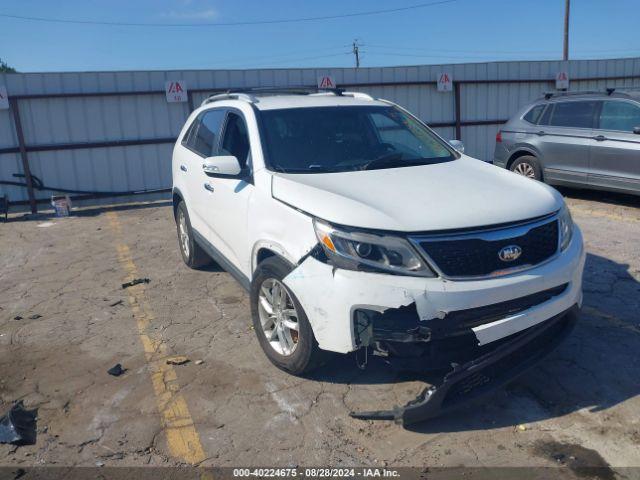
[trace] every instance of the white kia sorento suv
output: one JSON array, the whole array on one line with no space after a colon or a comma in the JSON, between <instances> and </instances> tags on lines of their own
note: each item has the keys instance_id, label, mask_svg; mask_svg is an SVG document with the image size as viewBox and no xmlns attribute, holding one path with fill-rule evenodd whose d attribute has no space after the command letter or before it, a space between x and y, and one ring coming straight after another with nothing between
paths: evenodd
<instances>
[{"instance_id":1,"label":"white kia sorento suv","mask_svg":"<svg viewBox=\"0 0 640 480\"><path fill-rule=\"evenodd\" d=\"M392 418L409 423L449 410L510 380L550 352L572 329L582 298L581 281L585 257L581 232L574 224L561 195L551 187L463 155L414 116L396 104L360 93L340 91L258 90L212 95L189 116L173 150L173 201L181 254L187 266L197 268L213 260L236 278L250 294L253 323L261 347L272 364L298 375L318 365L327 352L355 353L360 365L365 365L368 352L425 368L455 365L439 384L431 387L402 409L352 414L364 418Z\"/></svg>"}]
</instances>

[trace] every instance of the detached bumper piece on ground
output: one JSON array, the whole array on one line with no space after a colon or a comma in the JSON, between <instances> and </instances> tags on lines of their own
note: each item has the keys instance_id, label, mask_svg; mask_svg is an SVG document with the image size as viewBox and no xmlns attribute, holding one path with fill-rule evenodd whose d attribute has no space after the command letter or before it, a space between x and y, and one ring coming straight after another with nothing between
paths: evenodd
<instances>
[{"instance_id":1,"label":"detached bumper piece on ground","mask_svg":"<svg viewBox=\"0 0 640 480\"><path fill-rule=\"evenodd\" d=\"M577 320L578 310L577 306L550 319L543 323L501 341L492 351L461 365L454 364L453 368L443 379L440 384L426 388L419 396L402 407L396 407L390 410L355 412L350 413L351 417L366 420L393 420L404 425L416 423L445 414L478 399L511 381L541 360L561 343L572 330Z\"/></svg>"},{"instance_id":2,"label":"detached bumper piece on ground","mask_svg":"<svg viewBox=\"0 0 640 480\"><path fill-rule=\"evenodd\" d=\"M17 445L32 445L36 443L36 424L37 410L25 410L22 400L14 404L7 414L0 418L0 443L5 443Z\"/></svg>"}]
</instances>

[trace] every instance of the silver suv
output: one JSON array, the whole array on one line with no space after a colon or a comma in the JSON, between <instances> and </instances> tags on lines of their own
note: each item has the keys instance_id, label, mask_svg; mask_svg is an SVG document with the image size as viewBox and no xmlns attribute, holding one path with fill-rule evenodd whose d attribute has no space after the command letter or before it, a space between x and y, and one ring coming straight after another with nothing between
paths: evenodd
<instances>
[{"instance_id":1,"label":"silver suv","mask_svg":"<svg viewBox=\"0 0 640 480\"><path fill-rule=\"evenodd\" d=\"M576 186L640 194L640 91L609 89L605 92L549 93L534 103L520 110L497 134L494 158L494 164L523 175L555 185Z\"/></svg>"}]
</instances>

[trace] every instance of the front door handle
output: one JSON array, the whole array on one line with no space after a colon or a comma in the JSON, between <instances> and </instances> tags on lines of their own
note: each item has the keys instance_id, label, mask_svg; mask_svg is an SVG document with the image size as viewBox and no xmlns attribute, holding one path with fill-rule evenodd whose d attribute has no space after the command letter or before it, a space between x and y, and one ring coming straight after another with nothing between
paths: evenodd
<instances>
[{"instance_id":1,"label":"front door handle","mask_svg":"<svg viewBox=\"0 0 640 480\"><path fill-rule=\"evenodd\" d=\"M207 182L208 183L204 183L204 188L207 190L212 193L214 192L214 188L211 184Z\"/></svg>"},{"instance_id":2,"label":"front door handle","mask_svg":"<svg viewBox=\"0 0 640 480\"><path fill-rule=\"evenodd\" d=\"M545 135L545 131L539 131L538 130L537 135L541 136Z\"/></svg>"},{"instance_id":3,"label":"front door handle","mask_svg":"<svg viewBox=\"0 0 640 480\"><path fill-rule=\"evenodd\" d=\"M183 164L181 165L180 166L180 170L184 172L187 172L187 167Z\"/></svg>"},{"instance_id":4,"label":"front door handle","mask_svg":"<svg viewBox=\"0 0 640 480\"><path fill-rule=\"evenodd\" d=\"M606 137L602 135L598 135L594 137L593 138L597 141L603 141L607 140L607 137Z\"/></svg>"}]
</instances>

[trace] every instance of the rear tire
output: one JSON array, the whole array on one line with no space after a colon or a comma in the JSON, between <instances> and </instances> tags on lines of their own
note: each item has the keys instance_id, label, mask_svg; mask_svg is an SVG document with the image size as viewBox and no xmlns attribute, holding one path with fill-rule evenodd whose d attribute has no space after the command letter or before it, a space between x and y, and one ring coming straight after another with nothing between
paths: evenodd
<instances>
[{"instance_id":1,"label":"rear tire","mask_svg":"<svg viewBox=\"0 0 640 480\"><path fill-rule=\"evenodd\" d=\"M250 294L253 326L259 342L266 356L276 367L295 375L307 373L321 365L325 357L324 353L319 347L308 319L298 300L291 290L283 284L283 280L292 270L291 266L281 258L273 256L266 259L258 265L252 281Z\"/></svg>"},{"instance_id":2,"label":"rear tire","mask_svg":"<svg viewBox=\"0 0 640 480\"><path fill-rule=\"evenodd\" d=\"M511 165L510 170L515 173L519 174L528 178L534 179L542 182L542 169L538 160L536 157L529 155L525 155L516 159Z\"/></svg>"},{"instance_id":3,"label":"rear tire","mask_svg":"<svg viewBox=\"0 0 640 480\"><path fill-rule=\"evenodd\" d=\"M202 248L195 240L185 202L181 201L176 209L175 218L176 222L178 239L181 255L185 264L191 268L196 269L210 264L212 260Z\"/></svg>"}]
</instances>

